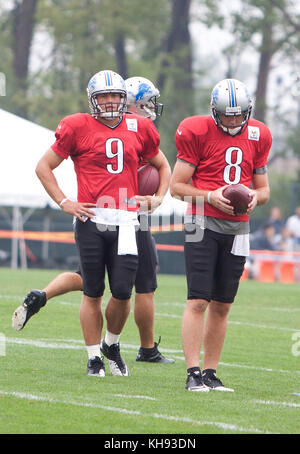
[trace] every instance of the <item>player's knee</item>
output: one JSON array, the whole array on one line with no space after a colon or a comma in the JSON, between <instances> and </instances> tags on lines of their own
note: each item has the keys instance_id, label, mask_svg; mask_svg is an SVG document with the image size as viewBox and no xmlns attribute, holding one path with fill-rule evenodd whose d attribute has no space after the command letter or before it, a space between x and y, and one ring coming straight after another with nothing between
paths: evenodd
<instances>
[{"instance_id":1,"label":"player's knee","mask_svg":"<svg viewBox=\"0 0 300 454\"><path fill-rule=\"evenodd\" d=\"M111 289L112 296L116 299L121 300L127 300L131 298L132 291L132 287L127 284L129 283L124 283L120 282L117 284L112 288Z\"/></svg>"},{"instance_id":2,"label":"player's knee","mask_svg":"<svg viewBox=\"0 0 300 454\"><path fill-rule=\"evenodd\" d=\"M189 300L188 301L187 308L191 311L198 314L199 313L204 313L209 303L208 301L199 299L191 299Z\"/></svg>"},{"instance_id":3,"label":"player's knee","mask_svg":"<svg viewBox=\"0 0 300 454\"><path fill-rule=\"evenodd\" d=\"M220 317L226 317L228 314L231 308L232 303L228 303L220 302L212 300L210 303L210 310L216 315Z\"/></svg>"}]
</instances>

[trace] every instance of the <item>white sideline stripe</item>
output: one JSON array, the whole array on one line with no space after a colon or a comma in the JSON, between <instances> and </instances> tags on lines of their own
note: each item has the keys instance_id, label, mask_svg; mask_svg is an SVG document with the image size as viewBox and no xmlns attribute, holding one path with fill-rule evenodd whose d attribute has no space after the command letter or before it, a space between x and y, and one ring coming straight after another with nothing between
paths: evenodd
<instances>
[{"instance_id":1,"label":"white sideline stripe","mask_svg":"<svg viewBox=\"0 0 300 454\"><path fill-rule=\"evenodd\" d=\"M117 394L113 394L114 397L129 398L138 399L154 401L157 401L158 399L151 397L147 396L135 395Z\"/></svg>"},{"instance_id":2,"label":"white sideline stripe","mask_svg":"<svg viewBox=\"0 0 300 454\"><path fill-rule=\"evenodd\" d=\"M268 310L278 312L285 312L289 313L300 312L300 309L298 308L279 308L265 307L261 307L260 305L260 309L263 310Z\"/></svg>"},{"instance_id":3,"label":"white sideline stripe","mask_svg":"<svg viewBox=\"0 0 300 454\"><path fill-rule=\"evenodd\" d=\"M73 349L78 350L84 348L84 345L81 346L77 345L72 345L60 343L61 344L55 343L50 343L46 342L27 339L6 338L6 342L14 344L27 345L40 348L59 349Z\"/></svg>"},{"instance_id":4,"label":"white sideline stripe","mask_svg":"<svg viewBox=\"0 0 300 454\"><path fill-rule=\"evenodd\" d=\"M263 324L258 324L246 322L238 321L234 321L228 320L228 324L236 325L245 326L256 328L269 329L279 330L293 332L297 332L300 330L297 328L282 327L274 326L270 326ZM160 317L165 317L170 318L181 319L182 315L155 312L155 316ZM73 303L65 301L52 301L55 303L63 305L78 307L80 303ZM0 298L17 298L16 296L4 295L0 295ZM294 312L299 311L296 309L291 309L290 312ZM177 306L180 303L176 303ZM167 303L162 303L165 304L169 304Z\"/></svg>"},{"instance_id":5,"label":"white sideline stripe","mask_svg":"<svg viewBox=\"0 0 300 454\"><path fill-rule=\"evenodd\" d=\"M2 395L14 397L21 399L32 400L57 404L72 405L82 407L86 407L100 409L105 411L109 411L131 415L141 416L147 418L153 418L171 421L180 422L202 426L208 425L215 426L224 430L252 433L266 433L270 434L270 432L266 432L255 428L245 428L234 424L212 421L198 421L190 418L173 416L154 413L155 414L144 413L137 411L115 407L83 402L54 399L46 396L41 396L19 392L9 392L0 390L0 394Z\"/></svg>"},{"instance_id":6,"label":"white sideline stripe","mask_svg":"<svg viewBox=\"0 0 300 454\"><path fill-rule=\"evenodd\" d=\"M298 308L291 308L281 307L283 308L266 307L260 306L260 309L265 310L273 311L278 312L285 312L287 313L300 312L300 309ZM173 302L161 302L160 301L159 306L164 306L164 305L168 306L179 307L185 308L186 304L187 303Z\"/></svg>"},{"instance_id":7,"label":"white sideline stripe","mask_svg":"<svg viewBox=\"0 0 300 454\"><path fill-rule=\"evenodd\" d=\"M85 348L83 341L73 339L67 340L63 340L64 343L57 343L61 341L60 340L53 342L49 343L49 340L39 341L28 339L6 338L7 343L23 345L27 345L40 348L59 349L69 349L80 350ZM219 362L219 364L225 367L229 367L246 369L260 371L264 371L273 373L290 373L300 375L300 371L294 371L279 369L275 369L263 367L231 363ZM122 352L133 353L131 350L138 350L138 346L129 344L125 344L121 343ZM182 350L174 350L160 349L161 352L166 353L176 354L177 353L182 354ZM176 360L180 360L185 361L185 358L180 356L175 356ZM71 345L66 342L78 344L80 345Z\"/></svg>"},{"instance_id":8,"label":"white sideline stripe","mask_svg":"<svg viewBox=\"0 0 300 454\"><path fill-rule=\"evenodd\" d=\"M275 369L263 367L246 365L230 363L219 362L219 366L220 365L227 367L233 367L247 369L261 371L279 373L290 373L298 375L299 374L300 376L300 371L293 371L281 369Z\"/></svg>"},{"instance_id":9,"label":"white sideline stripe","mask_svg":"<svg viewBox=\"0 0 300 454\"><path fill-rule=\"evenodd\" d=\"M297 328L280 327L276 326L270 326L262 324L248 323L250 322L233 321L229 320L227 324L246 326L255 328L270 329L287 331L296 332L300 330ZM155 312L155 316L172 318L181 319L183 315L179 315L162 313Z\"/></svg>"},{"instance_id":10,"label":"white sideline stripe","mask_svg":"<svg viewBox=\"0 0 300 454\"><path fill-rule=\"evenodd\" d=\"M61 344L61 340L55 340L51 339L39 340L11 338L6 337L6 342L13 344L27 345L41 348L58 349L74 349L76 350L85 348L83 341L75 340L65 340L65 338ZM133 349L137 351L139 348L139 346L128 344L121 343L122 351L126 351L126 348L131 350ZM159 349L162 352L177 354L182 354L182 350ZM73 343L78 345L69 345Z\"/></svg>"},{"instance_id":11,"label":"white sideline stripe","mask_svg":"<svg viewBox=\"0 0 300 454\"><path fill-rule=\"evenodd\" d=\"M282 402L258 400L254 400L254 403L262 404L267 405L277 405L281 406L292 407L299 408L300 406L300 404L289 402Z\"/></svg>"},{"instance_id":12,"label":"white sideline stripe","mask_svg":"<svg viewBox=\"0 0 300 454\"><path fill-rule=\"evenodd\" d=\"M291 331L296 332L300 330L297 328L280 327L276 326L270 326L262 324L257 324L245 322L235 321L230 321L229 319L228 324L247 326L257 328L270 329L287 331Z\"/></svg>"}]
</instances>

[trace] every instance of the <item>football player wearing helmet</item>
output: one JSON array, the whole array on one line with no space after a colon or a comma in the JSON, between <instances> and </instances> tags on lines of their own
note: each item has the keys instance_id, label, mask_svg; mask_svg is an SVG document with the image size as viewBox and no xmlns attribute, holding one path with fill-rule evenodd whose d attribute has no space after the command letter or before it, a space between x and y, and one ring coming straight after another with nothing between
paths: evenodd
<instances>
[{"instance_id":1,"label":"football player wearing helmet","mask_svg":"<svg viewBox=\"0 0 300 454\"><path fill-rule=\"evenodd\" d=\"M124 79L118 74L112 71L100 71L93 76L88 83L87 92L89 106L92 116L103 121L103 119L107 119L109 121L116 118L118 119L125 113L126 105L126 88Z\"/></svg>"},{"instance_id":2,"label":"football player wearing helmet","mask_svg":"<svg viewBox=\"0 0 300 454\"><path fill-rule=\"evenodd\" d=\"M162 115L163 109L163 105L157 101L160 96L160 92L159 91L150 80L143 77L135 77L137 76L126 79L125 81L127 93L127 107L130 112L134 113L151 118L151 120L155 121L157 117Z\"/></svg>"},{"instance_id":3,"label":"football player wearing helmet","mask_svg":"<svg viewBox=\"0 0 300 454\"><path fill-rule=\"evenodd\" d=\"M155 246L149 231L143 231L139 229L136 238L139 257L139 265L134 283L136 290L136 296L134 310L136 323L139 329L141 344L136 361L143 361L159 363L170 363L175 361L166 358L157 350L158 343L154 342L154 309L153 296L157 285L156 280L156 273L157 259ZM96 120L114 130L114 138L116 129L122 122L123 118L127 118L125 114L126 106L126 86L121 76L111 71L101 71L92 77L87 88L87 92L91 116ZM74 273L70 272L61 273L42 290L33 290L29 292L21 306L17 308L13 315L13 327L17 330L22 329L31 317L53 297L72 291L84 290L84 282L81 269ZM108 330L101 344L101 352L108 358L112 373L119 375L127 375L128 371L126 365L120 356L118 339L120 328L109 330L109 321L115 316L113 311L110 317L110 311L114 308L115 298L112 298L107 307L106 314L109 318L107 325ZM87 371L88 375L104 376L105 372L100 356L99 343L94 344L86 338L89 358ZM170 174L170 167L161 150L156 151L156 159L162 170L163 180L155 197L150 198L159 200L153 203L154 207L160 204L169 186ZM60 203L65 212L73 213L80 221L84 221L82 214L89 219L93 215L88 204L73 202L64 197ZM148 162L148 158L140 152L138 161ZM82 319L83 331L85 323L85 312L83 309ZM150 130L155 138L157 133L153 125ZM95 330L95 339L99 334L102 325ZM150 117L144 110L142 116ZM61 123L56 133L60 135ZM110 136L110 128L107 133L108 141ZM126 278L129 283L133 280ZM84 225L80 222L79 227Z\"/></svg>"},{"instance_id":4,"label":"football player wearing helmet","mask_svg":"<svg viewBox=\"0 0 300 454\"><path fill-rule=\"evenodd\" d=\"M175 141L178 152L170 186L171 194L182 199L188 196L191 201L188 212L192 223L187 228L184 248L187 274L188 298L182 321L182 340L187 369L186 389L190 391L207 391L211 389L225 391L234 391L230 388L226 388L216 374L217 369L226 334L227 318L236 295L246 259L249 254L249 215L257 205L263 205L268 201L270 192L267 171L267 161L272 141L271 133L265 124L254 119L250 119L252 104L247 87L241 82L234 79L225 79L216 84L211 93L211 116L197 116L186 118L179 124L175 137ZM224 188L231 184L242 184L249 188L250 199L247 214L235 215L229 200L222 196ZM204 351L202 373L200 369L199 360L202 341ZM191 239L191 231L194 227L195 232L202 232ZM197 206L204 208L198 217Z\"/></svg>"},{"instance_id":5,"label":"football player wearing helmet","mask_svg":"<svg viewBox=\"0 0 300 454\"><path fill-rule=\"evenodd\" d=\"M234 136L242 133L248 123L252 109L252 102L247 87L241 82L235 79L225 79L216 84L211 94L211 105L212 115L216 123L216 125L229 135Z\"/></svg>"}]
</instances>

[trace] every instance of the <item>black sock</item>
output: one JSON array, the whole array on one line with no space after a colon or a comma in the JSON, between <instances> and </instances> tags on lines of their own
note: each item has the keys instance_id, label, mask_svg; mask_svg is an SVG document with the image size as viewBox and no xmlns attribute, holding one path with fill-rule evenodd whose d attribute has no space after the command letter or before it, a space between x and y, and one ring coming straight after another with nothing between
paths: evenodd
<instances>
[{"instance_id":1,"label":"black sock","mask_svg":"<svg viewBox=\"0 0 300 454\"><path fill-rule=\"evenodd\" d=\"M216 370L214 369L206 369L204 370L203 370L202 374L204 375L208 373L209 374L216 374Z\"/></svg>"},{"instance_id":2,"label":"black sock","mask_svg":"<svg viewBox=\"0 0 300 454\"><path fill-rule=\"evenodd\" d=\"M190 375L191 375L196 372L200 372L201 373L200 367L192 367L187 369L187 374Z\"/></svg>"},{"instance_id":3,"label":"black sock","mask_svg":"<svg viewBox=\"0 0 300 454\"><path fill-rule=\"evenodd\" d=\"M157 352L157 347L154 343L154 346L150 348L148 348L140 347L143 352L145 355L146 356L150 356Z\"/></svg>"}]
</instances>

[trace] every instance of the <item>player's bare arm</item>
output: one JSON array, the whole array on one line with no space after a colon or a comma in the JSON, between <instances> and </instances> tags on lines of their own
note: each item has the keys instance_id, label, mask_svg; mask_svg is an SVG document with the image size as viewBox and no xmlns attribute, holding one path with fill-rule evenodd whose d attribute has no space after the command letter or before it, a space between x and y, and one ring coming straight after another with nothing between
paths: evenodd
<instances>
[{"instance_id":1,"label":"player's bare arm","mask_svg":"<svg viewBox=\"0 0 300 454\"><path fill-rule=\"evenodd\" d=\"M270 195L270 190L268 178L268 174L266 173L264 174L255 174L253 175L252 184L253 188L250 192L253 197L252 198L251 202L249 204L247 213L249 214L252 210L253 211L257 204L258 205L262 205L268 202Z\"/></svg>"},{"instance_id":2,"label":"player's bare arm","mask_svg":"<svg viewBox=\"0 0 300 454\"><path fill-rule=\"evenodd\" d=\"M42 184L49 195L65 212L74 216L84 221L83 215L90 218L94 216L94 212L88 207L94 207L97 205L90 203L81 203L69 200L60 188L55 177L53 170L61 164L63 160L61 157L50 148L39 161L36 167L36 173Z\"/></svg>"},{"instance_id":3,"label":"player's bare arm","mask_svg":"<svg viewBox=\"0 0 300 454\"><path fill-rule=\"evenodd\" d=\"M204 197L204 201L209 203L226 213L232 215L234 215L233 207L230 204L229 200L223 197L222 192L226 185L213 191L202 190L194 187L189 184L189 182L193 175L195 167L188 163L180 160L178 160L175 165L171 179L170 190L172 196L183 200L185 196L191 197L193 202L196 202L197 198L201 196ZM209 202L208 199L208 193L209 195Z\"/></svg>"}]
</instances>

